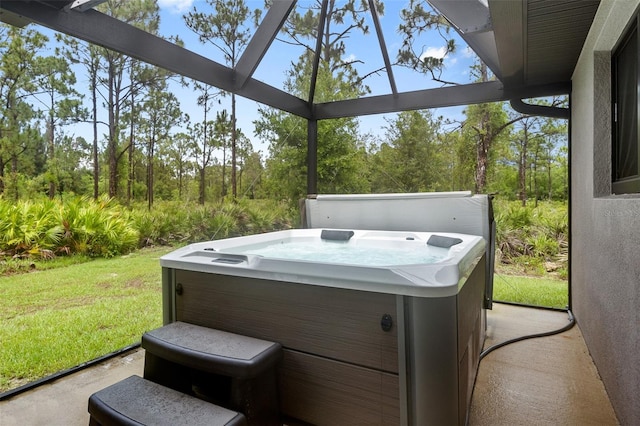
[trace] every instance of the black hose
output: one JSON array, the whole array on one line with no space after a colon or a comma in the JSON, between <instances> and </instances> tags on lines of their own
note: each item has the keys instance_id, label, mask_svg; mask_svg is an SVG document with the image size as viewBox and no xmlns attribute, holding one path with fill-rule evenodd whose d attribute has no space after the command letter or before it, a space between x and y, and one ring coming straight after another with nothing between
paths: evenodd
<instances>
[{"instance_id":1,"label":"black hose","mask_svg":"<svg viewBox=\"0 0 640 426\"><path fill-rule=\"evenodd\" d=\"M493 351L507 345L529 339L545 337L561 333L570 329L574 326L576 322L574 317L570 309L567 309L566 311L569 317L569 322L570 323L559 329L547 332L540 333L528 335L523 336L515 338L493 345L481 352L480 356L480 360Z\"/></svg>"},{"instance_id":2,"label":"black hose","mask_svg":"<svg viewBox=\"0 0 640 426\"><path fill-rule=\"evenodd\" d=\"M567 307L562 308L549 306L540 306L534 305L527 303L523 303L493 299L493 303L512 306L530 308L534 308L538 310L545 310L557 312L567 312Z\"/></svg>"}]
</instances>

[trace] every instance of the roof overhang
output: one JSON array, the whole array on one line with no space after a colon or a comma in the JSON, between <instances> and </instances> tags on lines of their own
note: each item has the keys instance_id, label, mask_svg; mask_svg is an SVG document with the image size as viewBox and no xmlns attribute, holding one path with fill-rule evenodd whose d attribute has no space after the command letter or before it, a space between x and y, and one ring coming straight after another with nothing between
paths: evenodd
<instances>
[{"instance_id":1,"label":"roof overhang","mask_svg":"<svg viewBox=\"0 0 640 426\"><path fill-rule=\"evenodd\" d=\"M572 74L601 0L564 0L560 1L536 0L428 0L431 4L445 16L462 37L504 85L506 89L550 85L570 82Z\"/></svg>"}]
</instances>

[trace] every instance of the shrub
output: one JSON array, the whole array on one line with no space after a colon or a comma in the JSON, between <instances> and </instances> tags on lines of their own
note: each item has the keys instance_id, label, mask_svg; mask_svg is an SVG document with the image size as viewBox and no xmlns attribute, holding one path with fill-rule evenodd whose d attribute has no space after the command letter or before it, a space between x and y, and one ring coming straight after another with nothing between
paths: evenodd
<instances>
[{"instance_id":1,"label":"shrub","mask_svg":"<svg viewBox=\"0 0 640 426\"><path fill-rule=\"evenodd\" d=\"M538 232L526 238L525 244L530 247L530 251L529 255L543 259L551 260L558 255L560 246L558 241L545 234L544 232Z\"/></svg>"},{"instance_id":2,"label":"shrub","mask_svg":"<svg viewBox=\"0 0 640 426\"><path fill-rule=\"evenodd\" d=\"M550 269L559 270L562 276L566 274L568 227L567 203L553 202L540 203L536 208L521 206L519 202L508 202L497 199L494 204L497 227L496 237L497 243L497 261L502 264L509 264L518 266L522 271L532 273L541 274Z\"/></svg>"},{"instance_id":3,"label":"shrub","mask_svg":"<svg viewBox=\"0 0 640 426\"><path fill-rule=\"evenodd\" d=\"M26 257L36 255L48 257L51 249L55 248L61 239L62 229L59 219L59 204L48 200L41 203L35 203L28 201L8 202L0 201L0 250L7 255L19 257Z\"/></svg>"},{"instance_id":4,"label":"shrub","mask_svg":"<svg viewBox=\"0 0 640 426\"><path fill-rule=\"evenodd\" d=\"M241 199L236 202L226 202L208 203L203 206L195 203L185 205L181 202L165 201L155 204L152 210L148 210L146 206L134 207L132 212L135 224L140 234L140 245L145 246L159 244L178 244L212 240L251 234L291 228L295 215L286 205L268 200L255 200Z\"/></svg>"},{"instance_id":5,"label":"shrub","mask_svg":"<svg viewBox=\"0 0 640 426\"><path fill-rule=\"evenodd\" d=\"M13 203L0 201L0 250L5 256L49 258L54 254L71 254L78 253L92 256L109 257L135 249L138 245L138 233L131 220L128 212L120 207L112 200L105 198L95 201L85 197L69 200L64 202L47 200L35 201L20 201Z\"/></svg>"},{"instance_id":6,"label":"shrub","mask_svg":"<svg viewBox=\"0 0 640 426\"><path fill-rule=\"evenodd\" d=\"M140 247L159 245L166 245L175 242L185 241L189 236L188 231L188 219L191 209L182 203L165 201L156 204L152 210L148 210L147 205L133 208L132 213L134 224L139 233L139 243Z\"/></svg>"},{"instance_id":7,"label":"shrub","mask_svg":"<svg viewBox=\"0 0 640 426\"><path fill-rule=\"evenodd\" d=\"M62 222L64 229L61 250L71 253L77 253L100 257L110 257L129 252L138 247L139 232L135 227L130 213L121 207L113 200L103 196L97 202L85 197L79 197L65 203L62 215Z\"/></svg>"},{"instance_id":8,"label":"shrub","mask_svg":"<svg viewBox=\"0 0 640 426\"><path fill-rule=\"evenodd\" d=\"M158 202L151 210L141 205L129 208L119 205L115 200L103 197L96 201L86 197L76 197L63 202L46 200L9 203L0 199L0 256L35 257L44 258L55 255L81 254L92 257L111 257L129 252L139 247L154 245L179 244L210 240L290 228L296 213L284 204L266 200L242 200L201 205L172 201Z\"/></svg>"}]
</instances>

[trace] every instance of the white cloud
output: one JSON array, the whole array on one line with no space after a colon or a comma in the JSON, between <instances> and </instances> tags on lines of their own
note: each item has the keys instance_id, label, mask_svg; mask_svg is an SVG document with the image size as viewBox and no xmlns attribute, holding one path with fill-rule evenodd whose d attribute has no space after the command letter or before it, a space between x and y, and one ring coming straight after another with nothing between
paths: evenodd
<instances>
[{"instance_id":1,"label":"white cloud","mask_svg":"<svg viewBox=\"0 0 640 426\"><path fill-rule=\"evenodd\" d=\"M446 46L441 46L443 47L429 47L424 50L420 57L420 60L422 60L426 57L432 57L441 59L442 57L443 59L447 52Z\"/></svg>"},{"instance_id":2,"label":"white cloud","mask_svg":"<svg viewBox=\"0 0 640 426\"><path fill-rule=\"evenodd\" d=\"M356 61L357 59L357 58L354 54L350 54L345 58L343 62L347 63Z\"/></svg>"},{"instance_id":3,"label":"white cloud","mask_svg":"<svg viewBox=\"0 0 640 426\"><path fill-rule=\"evenodd\" d=\"M179 14L185 12L190 9L193 2L193 0L158 0L158 4L160 8L164 8L173 13Z\"/></svg>"},{"instance_id":4,"label":"white cloud","mask_svg":"<svg viewBox=\"0 0 640 426\"><path fill-rule=\"evenodd\" d=\"M463 56L467 58L472 58L476 55L474 51L468 46L463 49Z\"/></svg>"}]
</instances>

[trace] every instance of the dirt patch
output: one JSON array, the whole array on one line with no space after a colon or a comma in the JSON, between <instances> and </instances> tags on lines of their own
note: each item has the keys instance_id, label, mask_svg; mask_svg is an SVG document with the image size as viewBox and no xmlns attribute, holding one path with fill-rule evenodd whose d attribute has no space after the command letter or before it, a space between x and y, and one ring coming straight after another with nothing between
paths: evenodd
<instances>
[{"instance_id":1,"label":"dirt patch","mask_svg":"<svg viewBox=\"0 0 640 426\"><path fill-rule=\"evenodd\" d=\"M134 280L130 280L124 285L128 288L142 288L144 285L144 281L140 279L132 279Z\"/></svg>"},{"instance_id":2,"label":"dirt patch","mask_svg":"<svg viewBox=\"0 0 640 426\"><path fill-rule=\"evenodd\" d=\"M0 392L5 392L9 390L17 388L26 384L31 383L29 382L33 381L27 378L9 378L7 381L6 385L4 385L0 386Z\"/></svg>"}]
</instances>

